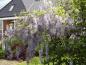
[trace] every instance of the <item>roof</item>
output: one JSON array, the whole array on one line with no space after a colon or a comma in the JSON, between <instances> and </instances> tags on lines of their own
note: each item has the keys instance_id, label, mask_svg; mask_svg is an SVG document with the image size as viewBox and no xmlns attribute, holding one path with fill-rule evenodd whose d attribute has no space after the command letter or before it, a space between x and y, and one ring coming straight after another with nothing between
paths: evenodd
<instances>
[{"instance_id":1,"label":"roof","mask_svg":"<svg viewBox=\"0 0 86 65\"><path fill-rule=\"evenodd\" d=\"M0 10L0 18L9 17L14 17L15 15L19 15L21 11L26 10L26 9L22 1L23 0L12 0L12 1L8 3L5 7Z\"/></svg>"},{"instance_id":2,"label":"roof","mask_svg":"<svg viewBox=\"0 0 86 65\"><path fill-rule=\"evenodd\" d=\"M12 1L13 0L0 0L0 10L5 7L8 3Z\"/></svg>"},{"instance_id":3,"label":"roof","mask_svg":"<svg viewBox=\"0 0 86 65\"><path fill-rule=\"evenodd\" d=\"M6 5L1 9L0 10L0 18L9 17L14 17L15 15L19 15L21 11L25 10L26 11L30 11L39 9L44 6L43 1L44 0L9 0L9 3ZM1 7L1 3L0 5ZM5 1L6 1L7 0L5 0Z\"/></svg>"}]
</instances>

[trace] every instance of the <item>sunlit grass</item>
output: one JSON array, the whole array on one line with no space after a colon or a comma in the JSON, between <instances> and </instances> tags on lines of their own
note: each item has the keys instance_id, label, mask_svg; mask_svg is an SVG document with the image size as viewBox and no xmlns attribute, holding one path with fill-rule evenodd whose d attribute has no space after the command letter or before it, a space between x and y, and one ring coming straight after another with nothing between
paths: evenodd
<instances>
[{"instance_id":1,"label":"sunlit grass","mask_svg":"<svg viewBox=\"0 0 86 65\"><path fill-rule=\"evenodd\" d=\"M35 57L31 59L29 65L42 65L40 62L39 58L37 57ZM27 61L22 61L24 62L21 62L17 65L27 65L26 62Z\"/></svg>"},{"instance_id":2,"label":"sunlit grass","mask_svg":"<svg viewBox=\"0 0 86 65\"><path fill-rule=\"evenodd\" d=\"M40 61L39 57L35 57L31 59L29 64L28 65L42 65L44 65L40 63ZM25 60L24 62L23 60L23 62L21 62L17 65L27 65ZM51 62L49 65L53 65ZM47 65L47 64L46 63L46 65Z\"/></svg>"}]
</instances>

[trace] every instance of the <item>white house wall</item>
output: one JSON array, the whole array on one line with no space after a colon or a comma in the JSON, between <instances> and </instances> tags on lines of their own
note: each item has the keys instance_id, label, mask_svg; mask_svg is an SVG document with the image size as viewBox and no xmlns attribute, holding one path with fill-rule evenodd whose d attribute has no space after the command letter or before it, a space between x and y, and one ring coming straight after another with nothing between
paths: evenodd
<instances>
[{"instance_id":1,"label":"white house wall","mask_svg":"<svg viewBox=\"0 0 86 65\"><path fill-rule=\"evenodd\" d=\"M3 34L3 20L0 20L0 40L2 38Z\"/></svg>"}]
</instances>

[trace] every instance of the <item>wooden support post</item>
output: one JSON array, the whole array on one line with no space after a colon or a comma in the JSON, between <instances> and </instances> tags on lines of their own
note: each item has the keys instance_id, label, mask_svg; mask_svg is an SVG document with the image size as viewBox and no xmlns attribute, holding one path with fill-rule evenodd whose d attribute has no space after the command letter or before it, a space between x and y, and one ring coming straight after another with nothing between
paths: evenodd
<instances>
[{"instance_id":1,"label":"wooden support post","mask_svg":"<svg viewBox=\"0 0 86 65\"><path fill-rule=\"evenodd\" d=\"M14 18L14 31L16 28L16 20Z\"/></svg>"},{"instance_id":2,"label":"wooden support post","mask_svg":"<svg viewBox=\"0 0 86 65\"><path fill-rule=\"evenodd\" d=\"M2 45L2 49L5 50L5 47L3 43L4 41L4 31L3 33L4 27L4 21L2 19L2 40L1 41Z\"/></svg>"}]
</instances>

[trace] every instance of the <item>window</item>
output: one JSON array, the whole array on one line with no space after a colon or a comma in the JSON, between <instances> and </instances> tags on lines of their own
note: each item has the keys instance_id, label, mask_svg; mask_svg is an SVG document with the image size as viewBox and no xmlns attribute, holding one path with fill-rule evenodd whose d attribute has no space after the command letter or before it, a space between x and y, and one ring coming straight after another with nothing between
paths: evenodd
<instances>
[{"instance_id":1,"label":"window","mask_svg":"<svg viewBox=\"0 0 86 65\"><path fill-rule=\"evenodd\" d=\"M11 11L12 11L14 7L14 5L11 5L10 9L8 10Z\"/></svg>"}]
</instances>

